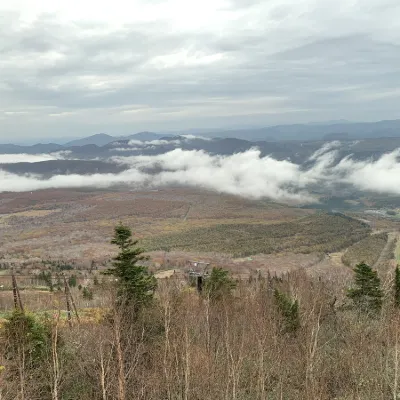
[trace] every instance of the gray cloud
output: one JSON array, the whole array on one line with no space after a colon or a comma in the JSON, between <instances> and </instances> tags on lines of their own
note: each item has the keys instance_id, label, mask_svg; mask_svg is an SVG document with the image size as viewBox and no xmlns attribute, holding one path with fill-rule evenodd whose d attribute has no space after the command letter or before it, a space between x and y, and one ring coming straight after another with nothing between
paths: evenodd
<instances>
[{"instance_id":1,"label":"gray cloud","mask_svg":"<svg viewBox=\"0 0 400 400\"><path fill-rule=\"evenodd\" d=\"M39 14L27 22L19 11L4 12L0 24L0 134L4 136L51 136L71 134L89 134L101 130L116 134L143 129L164 129L220 125L239 122L263 124L302 122L327 119L373 120L399 117L396 105L400 99L398 71L400 67L400 7L391 0L372 0L353 2L328 0L319 5L306 0L281 3L234 0L218 9L200 24L183 15L181 20L157 17L111 24L107 19L61 19L61 13ZM184 27L174 27L177 21ZM163 7L160 2L154 7Z\"/></svg>"}]
</instances>

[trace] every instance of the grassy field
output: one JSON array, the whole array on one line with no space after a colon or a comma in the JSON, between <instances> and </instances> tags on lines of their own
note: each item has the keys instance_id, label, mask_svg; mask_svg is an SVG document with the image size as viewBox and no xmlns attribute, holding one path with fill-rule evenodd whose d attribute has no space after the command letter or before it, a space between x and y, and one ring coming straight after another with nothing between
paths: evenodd
<instances>
[{"instance_id":1,"label":"grassy field","mask_svg":"<svg viewBox=\"0 0 400 400\"><path fill-rule=\"evenodd\" d=\"M353 267L360 262L365 262L369 265L374 265L378 259L387 242L388 238L387 233L379 233L367 237L349 247L342 257L342 261L345 265Z\"/></svg>"},{"instance_id":2,"label":"grassy field","mask_svg":"<svg viewBox=\"0 0 400 400\"><path fill-rule=\"evenodd\" d=\"M23 193L0 193L0 243L2 263L15 264L15 268L28 263L32 265L43 259L61 259L87 266L94 260L100 264L107 262L115 251L115 246L110 244L114 226L120 221L130 226L138 239L176 233L197 228L205 228L218 224L257 224L261 221L265 224L281 223L294 220L314 213L314 211L280 205L272 202L248 200L238 197L200 190L180 188L170 188L156 191L95 191L87 193L70 190L52 190Z\"/></svg>"},{"instance_id":3,"label":"grassy field","mask_svg":"<svg viewBox=\"0 0 400 400\"><path fill-rule=\"evenodd\" d=\"M371 229L365 224L356 220L337 215L319 214L288 222L272 224L218 224L210 227L190 229L182 232L163 235L144 240L142 245L149 250L191 250L203 252L216 252L228 254L239 257L262 253L266 254L289 251L297 253L326 252L333 252L347 247L369 235Z\"/></svg>"}]
</instances>

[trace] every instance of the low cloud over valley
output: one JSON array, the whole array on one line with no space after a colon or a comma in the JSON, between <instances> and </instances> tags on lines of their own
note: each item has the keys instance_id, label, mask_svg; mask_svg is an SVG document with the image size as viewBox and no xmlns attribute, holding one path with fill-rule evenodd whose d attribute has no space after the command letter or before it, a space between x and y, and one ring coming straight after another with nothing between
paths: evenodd
<instances>
[{"instance_id":1,"label":"low cloud over valley","mask_svg":"<svg viewBox=\"0 0 400 400\"><path fill-rule=\"evenodd\" d=\"M115 156L102 161L123 167L123 171L116 173L68 174L56 174L46 179L40 174L16 174L0 169L0 179L1 191L29 191L52 188L76 188L80 187L107 188L117 185L127 185L132 189L178 185L197 187L241 196L252 199L267 198L276 201L306 203L318 201L313 189L323 189L332 190L338 185L345 186L351 189L391 194L400 194L400 187L398 181L400 174L400 149L381 155L374 159L355 160L352 155L342 156L340 152L341 142L331 142L316 150L304 163L299 164L286 160L279 160L269 155L263 156L257 147L238 153L226 156L210 154L202 150L184 150L179 148L159 155ZM0 158L3 162L14 158L14 162L21 161L33 162L46 160L46 155L3 155ZM59 152L48 156L50 160L63 157Z\"/></svg>"}]
</instances>

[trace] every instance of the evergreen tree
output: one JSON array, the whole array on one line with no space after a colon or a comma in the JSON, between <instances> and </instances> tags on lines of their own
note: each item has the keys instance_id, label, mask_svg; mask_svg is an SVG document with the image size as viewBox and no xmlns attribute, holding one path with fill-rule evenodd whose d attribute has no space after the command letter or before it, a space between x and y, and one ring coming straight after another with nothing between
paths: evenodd
<instances>
[{"instance_id":1,"label":"evergreen tree","mask_svg":"<svg viewBox=\"0 0 400 400\"><path fill-rule=\"evenodd\" d=\"M381 311L383 294L380 283L380 280L376 272L370 266L363 262L356 265L354 269L355 275L353 288L349 289L347 296L352 299L354 303L360 311L368 313L375 313Z\"/></svg>"},{"instance_id":2,"label":"evergreen tree","mask_svg":"<svg viewBox=\"0 0 400 400\"><path fill-rule=\"evenodd\" d=\"M132 233L130 228L120 223L114 230L114 236L111 242L119 247L120 251L118 255L113 259L113 266L103 273L107 275L112 275L117 278L118 294L120 303L126 305L131 305L137 310L149 304L153 298L154 292L156 288L157 284L155 277L149 273L147 268L138 264L139 262L148 259L143 255L144 250L137 246L138 240L132 239Z\"/></svg>"},{"instance_id":3,"label":"evergreen tree","mask_svg":"<svg viewBox=\"0 0 400 400\"><path fill-rule=\"evenodd\" d=\"M20 364L22 360L27 369L36 367L42 363L47 350L50 346L51 334L49 327L41 322L32 314L26 314L20 310L14 310L11 314L6 317L6 321L4 325L4 337L6 341L6 348L5 354L7 359L16 359Z\"/></svg>"},{"instance_id":4,"label":"evergreen tree","mask_svg":"<svg viewBox=\"0 0 400 400\"><path fill-rule=\"evenodd\" d=\"M299 304L297 300L292 300L288 296L277 289L274 290L274 295L278 309L283 318L283 331L287 333L292 333L298 330L300 326Z\"/></svg>"},{"instance_id":5,"label":"evergreen tree","mask_svg":"<svg viewBox=\"0 0 400 400\"><path fill-rule=\"evenodd\" d=\"M77 285L77 279L76 275L71 275L68 279L68 285L71 287L76 287Z\"/></svg>"},{"instance_id":6,"label":"evergreen tree","mask_svg":"<svg viewBox=\"0 0 400 400\"><path fill-rule=\"evenodd\" d=\"M209 277L205 280L204 290L205 294L212 300L218 300L227 295L231 294L232 290L236 287L236 283L228 276L228 271L218 267L214 267Z\"/></svg>"},{"instance_id":7,"label":"evergreen tree","mask_svg":"<svg viewBox=\"0 0 400 400\"><path fill-rule=\"evenodd\" d=\"M85 287L84 286L82 293L83 298L87 300L93 300L93 293L89 288Z\"/></svg>"},{"instance_id":8,"label":"evergreen tree","mask_svg":"<svg viewBox=\"0 0 400 400\"><path fill-rule=\"evenodd\" d=\"M52 275L50 271L41 271L38 276L38 280L42 281L44 284L48 286L50 291L53 291Z\"/></svg>"},{"instance_id":9,"label":"evergreen tree","mask_svg":"<svg viewBox=\"0 0 400 400\"><path fill-rule=\"evenodd\" d=\"M395 305L396 307L400 307L400 270L399 265L397 265L395 271L394 290L394 299Z\"/></svg>"}]
</instances>

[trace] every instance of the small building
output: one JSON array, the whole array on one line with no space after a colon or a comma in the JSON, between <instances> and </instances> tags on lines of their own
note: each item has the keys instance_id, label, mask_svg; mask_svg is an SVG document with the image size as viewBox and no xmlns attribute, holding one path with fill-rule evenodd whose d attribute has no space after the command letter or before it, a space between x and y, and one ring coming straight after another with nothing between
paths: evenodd
<instances>
[{"instance_id":1,"label":"small building","mask_svg":"<svg viewBox=\"0 0 400 400\"><path fill-rule=\"evenodd\" d=\"M189 281L191 281L195 284L198 291L199 292L203 291L202 290L203 282L205 278L209 275L209 271L208 271L210 264L210 263L202 261L193 260L189 260L187 263Z\"/></svg>"},{"instance_id":2,"label":"small building","mask_svg":"<svg viewBox=\"0 0 400 400\"><path fill-rule=\"evenodd\" d=\"M189 274L196 275L203 275L208 274L208 269L210 265L210 263L202 261L192 260L187 261L187 266Z\"/></svg>"}]
</instances>

